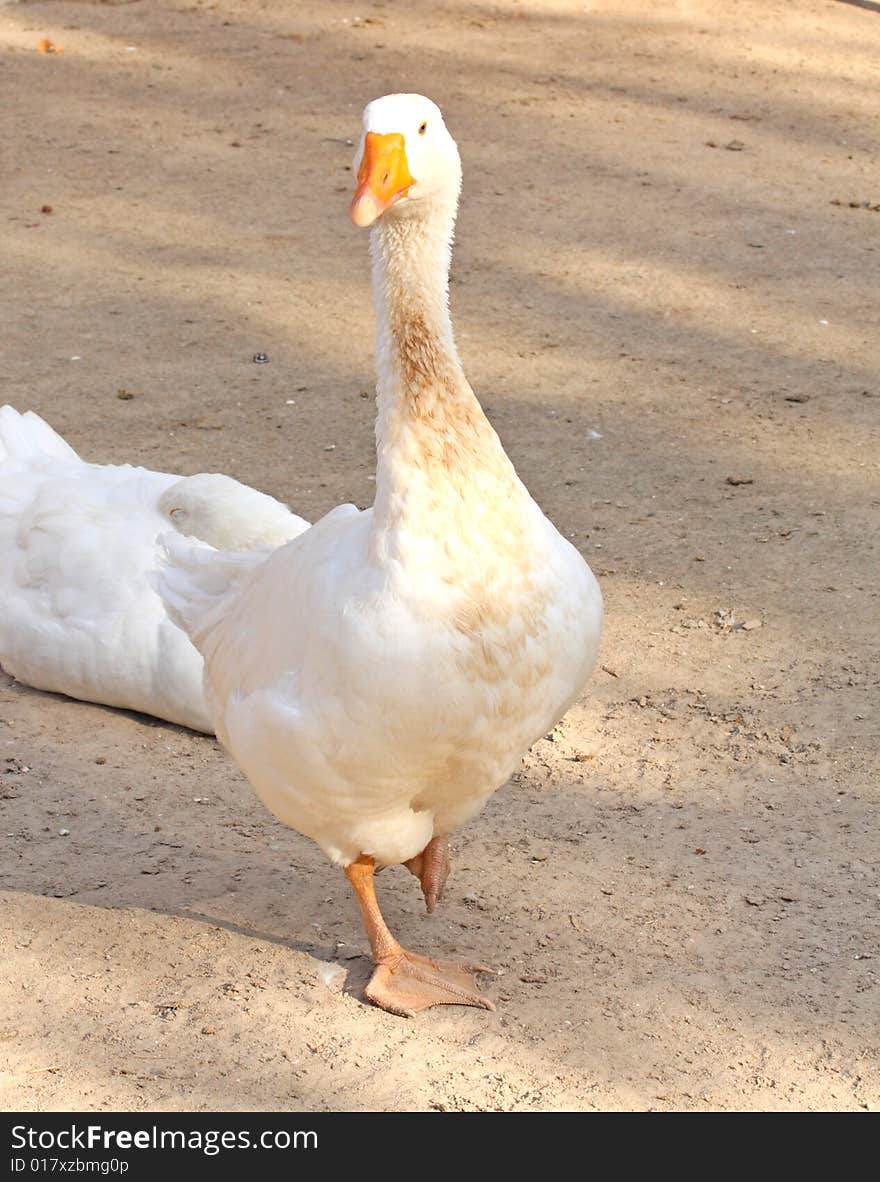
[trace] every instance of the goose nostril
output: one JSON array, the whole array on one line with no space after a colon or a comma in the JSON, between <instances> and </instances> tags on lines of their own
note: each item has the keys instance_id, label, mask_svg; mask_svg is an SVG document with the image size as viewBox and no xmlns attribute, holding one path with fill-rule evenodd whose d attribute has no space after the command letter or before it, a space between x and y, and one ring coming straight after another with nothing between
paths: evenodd
<instances>
[{"instance_id":1,"label":"goose nostril","mask_svg":"<svg viewBox=\"0 0 880 1182\"><path fill-rule=\"evenodd\" d=\"M386 171L383 176L382 181L383 184L387 184L387 183L389 179L389 173L390 172Z\"/></svg>"}]
</instances>

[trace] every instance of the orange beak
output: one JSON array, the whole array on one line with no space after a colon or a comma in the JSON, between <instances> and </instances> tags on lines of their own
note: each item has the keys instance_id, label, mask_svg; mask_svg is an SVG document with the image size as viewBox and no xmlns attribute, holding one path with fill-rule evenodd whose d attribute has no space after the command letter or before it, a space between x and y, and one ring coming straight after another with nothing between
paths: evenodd
<instances>
[{"instance_id":1,"label":"orange beak","mask_svg":"<svg viewBox=\"0 0 880 1182\"><path fill-rule=\"evenodd\" d=\"M360 227L369 227L389 207L406 195L414 180L409 171L403 134L398 133L382 134L367 132L365 139L363 157L358 173L358 187L351 202L350 215L354 224Z\"/></svg>"}]
</instances>

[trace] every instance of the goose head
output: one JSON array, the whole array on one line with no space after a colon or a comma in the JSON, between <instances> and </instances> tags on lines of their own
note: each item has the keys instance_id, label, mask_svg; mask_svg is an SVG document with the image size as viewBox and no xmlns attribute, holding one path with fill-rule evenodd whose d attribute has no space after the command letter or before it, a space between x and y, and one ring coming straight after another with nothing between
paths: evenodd
<instances>
[{"instance_id":1,"label":"goose head","mask_svg":"<svg viewBox=\"0 0 880 1182\"><path fill-rule=\"evenodd\" d=\"M457 146L447 129L439 108L428 98L415 94L393 94L371 101L364 110L363 129L354 162L358 185L350 206L350 216L356 226L372 226L379 218L426 217L437 208L454 212L461 184L461 164Z\"/></svg>"},{"instance_id":2,"label":"goose head","mask_svg":"<svg viewBox=\"0 0 880 1182\"><path fill-rule=\"evenodd\" d=\"M165 491L159 499L159 509L182 535L197 538L217 549L242 550L264 545L279 546L306 529L306 523L278 501L223 474L203 473L179 480Z\"/></svg>"}]
</instances>

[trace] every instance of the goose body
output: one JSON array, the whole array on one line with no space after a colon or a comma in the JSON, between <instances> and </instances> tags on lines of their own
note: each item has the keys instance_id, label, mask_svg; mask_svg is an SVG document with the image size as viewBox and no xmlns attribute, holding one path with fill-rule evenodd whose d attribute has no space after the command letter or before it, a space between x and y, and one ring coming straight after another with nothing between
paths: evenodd
<instances>
[{"instance_id":1,"label":"goose body","mask_svg":"<svg viewBox=\"0 0 880 1182\"><path fill-rule=\"evenodd\" d=\"M138 467L88 464L39 416L0 407L0 665L16 679L31 686L84 700L145 712L201 731L213 731L202 690L202 658L183 634L171 624L148 578L158 559L158 537L171 526L222 545L245 547L279 545L308 526L278 502L222 475L206 474L185 478Z\"/></svg>"},{"instance_id":2,"label":"goose body","mask_svg":"<svg viewBox=\"0 0 880 1182\"><path fill-rule=\"evenodd\" d=\"M273 554L226 555L171 535L159 585L165 604L205 657L205 697L218 734L275 816L310 837L348 874L358 896L377 966L367 997L400 1014L445 1002L489 1004L471 989L461 966L439 966L401 950L385 928L372 892L372 867L403 862L421 877L430 906L437 893L438 842L474 815L513 772L527 747L557 721L581 689L596 659L602 616L601 593L586 563L545 517L518 477L464 376L454 343L447 305L447 279L460 173L457 150L435 105L420 96L389 96L368 105L357 161L360 186L351 207L355 224L370 225L377 318L377 473L375 505L364 511L343 505Z\"/></svg>"},{"instance_id":3,"label":"goose body","mask_svg":"<svg viewBox=\"0 0 880 1182\"><path fill-rule=\"evenodd\" d=\"M162 581L163 598L206 658L205 698L219 738L233 754L265 804L282 821L315 840L335 863L346 866L364 852L385 865L405 862L420 852L436 834L447 834L471 818L517 767L524 751L562 717L595 659L596 610L583 611L595 595L583 562L532 503L526 502L516 555L495 556L479 587L465 585L470 574L449 561L444 534L418 538L419 566L391 556L403 540L399 524L377 530L376 510L339 506L300 537L266 557L261 554L221 555L177 537L166 538L172 565Z\"/></svg>"}]
</instances>

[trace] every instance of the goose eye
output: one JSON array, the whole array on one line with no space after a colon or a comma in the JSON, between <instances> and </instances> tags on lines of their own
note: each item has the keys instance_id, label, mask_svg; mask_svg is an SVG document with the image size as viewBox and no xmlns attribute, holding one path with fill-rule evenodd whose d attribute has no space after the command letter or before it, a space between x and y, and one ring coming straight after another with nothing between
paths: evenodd
<instances>
[{"instance_id":1,"label":"goose eye","mask_svg":"<svg viewBox=\"0 0 880 1182\"><path fill-rule=\"evenodd\" d=\"M422 122L418 129L418 135L425 135L427 130L427 122Z\"/></svg>"}]
</instances>

